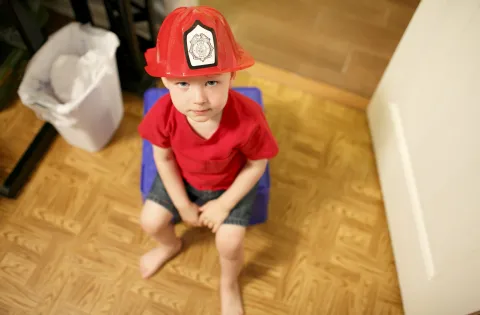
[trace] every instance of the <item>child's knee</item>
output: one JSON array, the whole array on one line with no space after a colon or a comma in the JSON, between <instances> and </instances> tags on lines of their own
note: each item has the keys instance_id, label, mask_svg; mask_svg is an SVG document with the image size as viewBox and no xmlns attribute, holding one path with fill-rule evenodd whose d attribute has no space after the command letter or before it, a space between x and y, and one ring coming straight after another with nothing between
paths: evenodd
<instances>
[{"instance_id":1,"label":"child's knee","mask_svg":"<svg viewBox=\"0 0 480 315\"><path fill-rule=\"evenodd\" d=\"M151 235L156 234L163 229L167 228L171 221L172 217L173 217L171 213L167 211L164 207L150 200L147 200L144 205L141 214L140 222L142 227L145 232Z\"/></svg>"},{"instance_id":2,"label":"child's knee","mask_svg":"<svg viewBox=\"0 0 480 315\"><path fill-rule=\"evenodd\" d=\"M245 233L245 228L241 226L234 225L224 224L219 229L216 234L216 246L220 256L226 259L237 259L241 255L243 248Z\"/></svg>"}]
</instances>

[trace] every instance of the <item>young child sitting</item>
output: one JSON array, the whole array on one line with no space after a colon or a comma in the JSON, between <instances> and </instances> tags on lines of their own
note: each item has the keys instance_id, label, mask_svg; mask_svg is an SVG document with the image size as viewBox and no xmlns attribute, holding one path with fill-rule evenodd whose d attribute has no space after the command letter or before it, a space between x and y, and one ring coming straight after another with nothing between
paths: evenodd
<instances>
[{"instance_id":1,"label":"young child sitting","mask_svg":"<svg viewBox=\"0 0 480 315\"><path fill-rule=\"evenodd\" d=\"M162 25L157 38L157 47L146 51L146 70L150 75L161 78L169 93L158 100L144 118L139 127L140 136L152 143L158 173L142 210L141 221L142 228L160 244L141 258L140 265L142 277L149 278L167 261L176 255L182 248L182 242L175 234L173 224L181 220L190 226L207 227L213 231L220 259L221 271L220 291L222 314L228 315L244 314L238 282L238 278L243 262L243 249L246 227L249 223L257 185L267 166L267 161L277 155L278 147L259 104L231 89L236 71L252 66L254 59L236 43L230 28L224 17L216 10L209 6L178 8L168 15Z\"/></svg>"}]
</instances>

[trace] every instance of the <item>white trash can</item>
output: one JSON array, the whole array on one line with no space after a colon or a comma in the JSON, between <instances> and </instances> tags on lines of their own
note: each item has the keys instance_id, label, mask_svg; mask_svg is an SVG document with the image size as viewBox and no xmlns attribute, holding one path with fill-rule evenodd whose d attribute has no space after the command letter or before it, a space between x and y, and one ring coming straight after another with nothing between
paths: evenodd
<instances>
[{"instance_id":1,"label":"white trash can","mask_svg":"<svg viewBox=\"0 0 480 315\"><path fill-rule=\"evenodd\" d=\"M119 45L119 40L116 34L104 29L94 27L90 25L73 22L52 34L41 48L30 60L18 90L19 97L24 105L32 109L40 119L50 122L64 139L71 145L92 152L99 151L107 145L117 130L124 115L124 107L116 60L116 51ZM80 61L76 64L71 62L73 57ZM62 67L71 71L61 73ZM77 70L79 75L75 77Z\"/></svg>"}]
</instances>

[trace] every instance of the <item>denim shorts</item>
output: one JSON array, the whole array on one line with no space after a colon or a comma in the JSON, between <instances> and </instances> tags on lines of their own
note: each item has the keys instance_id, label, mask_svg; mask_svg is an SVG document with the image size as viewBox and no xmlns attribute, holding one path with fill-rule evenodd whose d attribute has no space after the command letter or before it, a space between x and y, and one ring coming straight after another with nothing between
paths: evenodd
<instances>
[{"instance_id":1,"label":"denim shorts","mask_svg":"<svg viewBox=\"0 0 480 315\"><path fill-rule=\"evenodd\" d=\"M231 211L230 213L223 223L226 224L233 224L248 227L252 212L252 207L254 202L255 202L258 184L258 182L237 204ZM167 192L163 183L158 173L157 174L153 183L150 191L146 199L150 200L162 206L170 212L173 216L173 223L177 223L181 221L181 218L178 211L175 207ZM202 205L209 201L219 198L226 190L218 190L214 191L204 190L198 190L190 185L188 182L184 181L187 194L191 201L199 205Z\"/></svg>"}]
</instances>

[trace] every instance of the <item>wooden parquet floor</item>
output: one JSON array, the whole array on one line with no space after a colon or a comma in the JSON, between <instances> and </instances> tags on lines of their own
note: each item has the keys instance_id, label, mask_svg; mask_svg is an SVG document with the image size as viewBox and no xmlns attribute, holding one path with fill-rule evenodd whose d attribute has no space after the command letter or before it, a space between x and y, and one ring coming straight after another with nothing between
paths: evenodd
<instances>
[{"instance_id":1,"label":"wooden parquet floor","mask_svg":"<svg viewBox=\"0 0 480 315\"><path fill-rule=\"evenodd\" d=\"M176 230L185 237L187 248L150 280L141 280L138 270L139 256L156 244L145 236L138 223L141 200L139 185L141 141L135 130L141 118L142 102L140 98L125 93L126 114L119 130L109 146L99 153L90 154L70 146L59 136L17 200L0 199L0 314L19 315L33 314L68 315L102 314L127 315L202 315L219 314L219 300L217 292L219 268L213 235L206 229L187 229L181 224ZM271 162L272 181L269 223L249 228L246 243L246 264L241 280L247 315L318 314L403 314L401 299L366 117L363 111L342 105L291 85L279 83L290 79L273 76L269 79L255 76L253 71L240 73L236 85L260 87L263 91L267 117L280 144L281 154ZM1 162L4 174L22 151L40 124L34 115L18 103L0 113L2 132L0 136Z\"/></svg>"}]
</instances>

